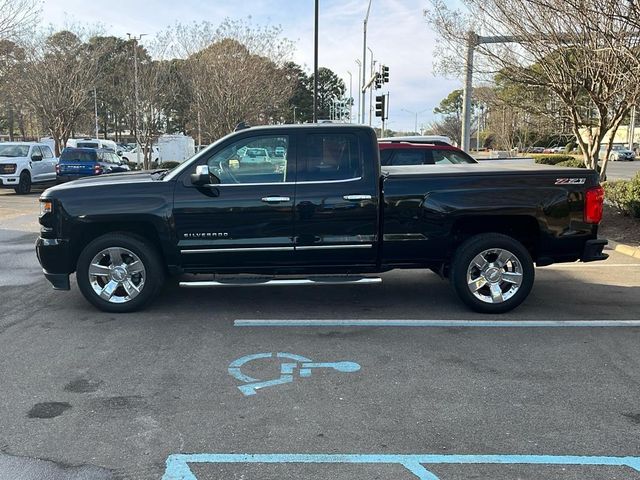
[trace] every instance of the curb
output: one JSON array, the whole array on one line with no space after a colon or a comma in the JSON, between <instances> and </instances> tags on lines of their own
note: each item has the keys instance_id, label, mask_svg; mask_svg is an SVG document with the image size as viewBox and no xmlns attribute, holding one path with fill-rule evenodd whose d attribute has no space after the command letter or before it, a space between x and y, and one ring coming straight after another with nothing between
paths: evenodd
<instances>
[{"instance_id":1,"label":"curb","mask_svg":"<svg viewBox=\"0 0 640 480\"><path fill-rule=\"evenodd\" d=\"M633 258L640 259L640 247L633 247L629 245L624 244L609 240L609 248L619 253L629 256Z\"/></svg>"}]
</instances>

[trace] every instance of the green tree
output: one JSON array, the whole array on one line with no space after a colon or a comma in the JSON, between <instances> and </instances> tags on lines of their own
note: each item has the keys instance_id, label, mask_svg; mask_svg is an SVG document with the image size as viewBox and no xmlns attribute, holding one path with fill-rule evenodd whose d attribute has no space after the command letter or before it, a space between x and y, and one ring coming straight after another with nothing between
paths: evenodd
<instances>
[{"instance_id":1,"label":"green tree","mask_svg":"<svg viewBox=\"0 0 640 480\"><path fill-rule=\"evenodd\" d=\"M328 68L324 67L320 67L318 71L318 118L329 118L332 105L334 101L343 98L346 91L346 87L344 81ZM309 81L310 89L313 93L314 75L312 74Z\"/></svg>"},{"instance_id":2,"label":"green tree","mask_svg":"<svg viewBox=\"0 0 640 480\"><path fill-rule=\"evenodd\" d=\"M285 119L286 123L293 123L294 119L294 109L295 111L295 119L296 123L312 122L313 96L311 80L305 71L300 66L293 62L289 62L284 65L285 76L293 82L293 92L289 100L286 111L282 115Z\"/></svg>"}]
</instances>

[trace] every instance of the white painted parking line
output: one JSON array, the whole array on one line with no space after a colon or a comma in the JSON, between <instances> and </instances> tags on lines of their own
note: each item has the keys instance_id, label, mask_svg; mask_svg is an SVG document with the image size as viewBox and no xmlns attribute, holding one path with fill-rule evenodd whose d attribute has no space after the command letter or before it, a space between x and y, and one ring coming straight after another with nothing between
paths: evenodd
<instances>
[{"instance_id":1,"label":"white painted parking line","mask_svg":"<svg viewBox=\"0 0 640 480\"><path fill-rule=\"evenodd\" d=\"M595 264L587 263L581 263L575 264L556 264L544 267L539 267L539 269L549 270L556 269L586 268L633 268L640 269L640 263L629 263L617 264L599 263Z\"/></svg>"},{"instance_id":2,"label":"white painted parking line","mask_svg":"<svg viewBox=\"0 0 640 480\"><path fill-rule=\"evenodd\" d=\"M467 328L592 328L631 327L640 327L640 320L550 320L534 321L528 320L514 321L460 320L382 320L378 319L364 320L308 320L246 319L239 319L234 321L234 327L390 327Z\"/></svg>"}]
</instances>

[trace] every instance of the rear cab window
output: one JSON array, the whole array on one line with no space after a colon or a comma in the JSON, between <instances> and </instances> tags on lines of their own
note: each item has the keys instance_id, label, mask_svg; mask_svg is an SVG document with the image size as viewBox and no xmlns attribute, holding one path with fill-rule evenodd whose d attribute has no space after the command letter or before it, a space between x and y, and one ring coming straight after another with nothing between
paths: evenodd
<instances>
[{"instance_id":1,"label":"rear cab window","mask_svg":"<svg viewBox=\"0 0 640 480\"><path fill-rule=\"evenodd\" d=\"M66 149L61 153L60 160L62 162L66 161L71 162L86 162L95 163L97 159L96 152L79 150L73 149Z\"/></svg>"}]
</instances>

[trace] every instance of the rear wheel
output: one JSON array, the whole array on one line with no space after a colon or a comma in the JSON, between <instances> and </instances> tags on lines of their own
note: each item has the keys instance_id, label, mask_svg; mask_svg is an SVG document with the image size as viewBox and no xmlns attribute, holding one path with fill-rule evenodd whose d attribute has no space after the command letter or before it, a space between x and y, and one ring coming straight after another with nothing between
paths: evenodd
<instances>
[{"instance_id":1,"label":"rear wheel","mask_svg":"<svg viewBox=\"0 0 640 480\"><path fill-rule=\"evenodd\" d=\"M79 288L88 301L103 311L121 313L137 310L148 304L158 293L164 281L164 271L154 247L146 244L143 238L120 234L107 234L96 239L86 246L78 259L76 275Z\"/></svg>"},{"instance_id":2,"label":"rear wheel","mask_svg":"<svg viewBox=\"0 0 640 480\"><path fill-rule=\"evenodd\" d=\"M30 193L32 184L31 177L28 171L23 171L20 176L18 186L14 188L15 192L18 194L26 194Z\"/></svg>"},{"instance_id":3,"label":"rear wheel","mask_svg":"<svg viewBox=\"0 0 640 480\"><path fill-rule=\"evenodd\" d=\"M527 249L519 242L511 237L501 234L489 233L475 236L464 242L457 250L452 264L450 278L452 286L461 300L473 310L483 313L503 313L511 310L521 304L529 294L533 285L535 272L532 258Z\"/></svg>"}]
</instances>

